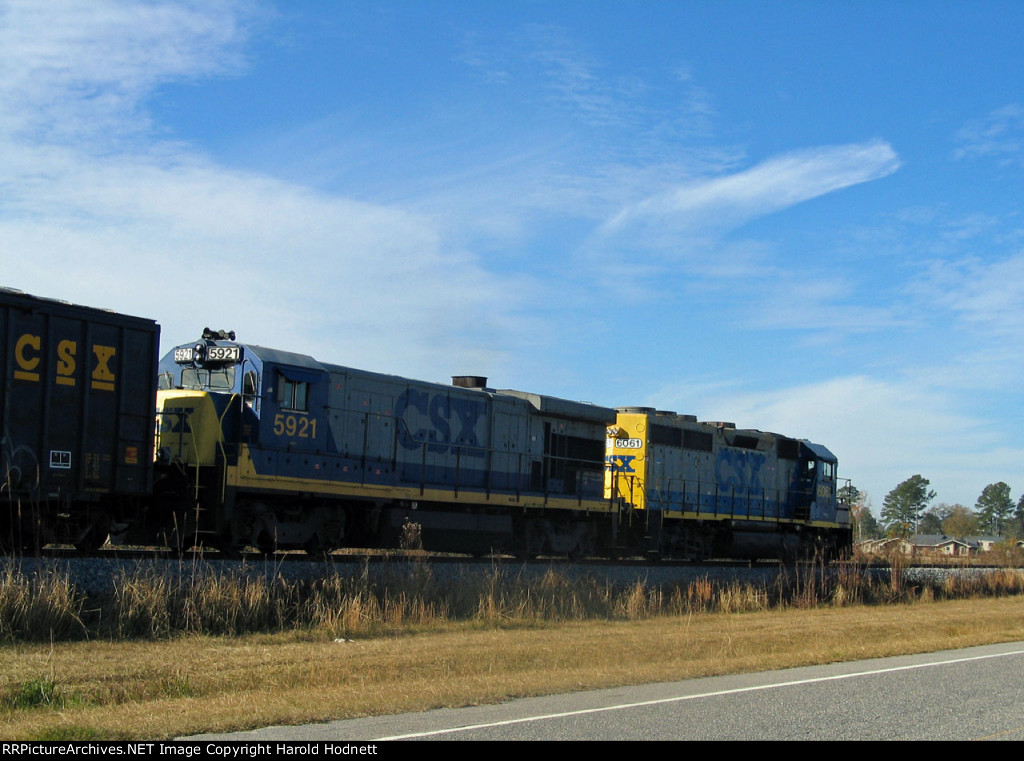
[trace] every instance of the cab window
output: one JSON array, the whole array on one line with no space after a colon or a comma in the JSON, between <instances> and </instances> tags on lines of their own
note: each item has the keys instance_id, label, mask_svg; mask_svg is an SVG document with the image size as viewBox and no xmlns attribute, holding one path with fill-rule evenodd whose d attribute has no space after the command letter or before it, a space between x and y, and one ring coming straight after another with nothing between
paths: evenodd
<instances>
[{"instance_id":1,"label":"cab window","mask_svg":"<svg viewBox=\"0 0 1024 761\"><path fill-rule=\"evenodd\" d=\"M279 389L278 400L282 409L301 411L309 411L308 401L309 383L302 381L294 381L282 375L279 380Z\"/></svg>"},{"instance_id":2,"label":"cab window","mask_svg":"<svg viewBox=\"0 0 1024 761\"><path fill-rule=\"evenodd\" d=\"M251 398L255 398L258 394L258 388L259 386L257 373L253 370L249 370L243 377L243 388L242 392L244 397Z\"/></svg>"},{"instance_id":3,"label":"cab window","mask_svg":"<svg viewBox=\"0 0 1024 761\"><path fill-rule=\"evenodd\" d=\"M182 369L181 382L181 387L186 389L220 391L230 391L234 388L235 368L231 367L212 370L186 367Z\"/></svg>"}]
</instances>

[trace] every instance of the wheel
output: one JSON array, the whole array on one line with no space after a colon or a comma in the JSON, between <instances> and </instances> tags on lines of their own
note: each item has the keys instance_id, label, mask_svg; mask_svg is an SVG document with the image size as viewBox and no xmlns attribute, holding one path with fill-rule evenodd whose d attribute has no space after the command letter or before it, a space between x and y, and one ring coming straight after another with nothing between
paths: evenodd
<instances>
[{"instance_id":1,"label":"wheel","mask_svg":"<svg viewBox=\"0 0 1024 761\"><path fill-rule=\"evenodd\" d=\"M210 546L218 550L223 557L229 559L239 559L242 555L243 547L235 543L230 534L226 535L222 534L215 537Z\"/></svg>"},{"instance_id":2,"label":"wheel","mask_svg":"<svg viewBox=\"0 0 1024 761\"><path fill-rule=\"evenodd\" d=\"M315 534L306 542L303 548L306 554L317 559L326 559L335 548L329 544L321 541L319 535Z\"/></svg>"},{"instance_id":3,"label":"wheel","mask_svg":"<svg viewBox=\"0 0 1024 761\"><path fill-rule=\"evenodd\" d=\"M93 522L73 544L76 550L81 553L93 553L100 549L106 542L109 534L110 521L104 517Z\"/></svg>"}]
</instances>

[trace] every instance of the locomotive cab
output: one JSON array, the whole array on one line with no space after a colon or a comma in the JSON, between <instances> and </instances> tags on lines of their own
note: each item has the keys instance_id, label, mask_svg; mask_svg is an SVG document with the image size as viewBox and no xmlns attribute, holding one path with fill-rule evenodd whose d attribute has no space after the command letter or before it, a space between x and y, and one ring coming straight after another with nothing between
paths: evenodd
<instances>
[{"instance_id":1,"label":"locomotive cab","mask_svg":"<svg viewBox=\"0 0 1024 761\"><path fill-rule=\"evenodd\" d=\"M233 332L205 330L199 341L175 347L162 359L158 370L156 464L159 491L167 497L158 510L168 544L181 547L201 543L232 550L248 545L264 548L318 546L329 533L332 545L338 545L340 532L329 519L310 520L305 507L293 511L294 498L257 496L271 487L282 495L295 494L294 484L311 469L316 476L325 473L319 458L332 449L327 419L329 372L309 356L235 342ZM284 515L295 520L283 523Z\"/></svg>"},{"instance_id":2,"label":"locomotive cab","mask_svg":"<svg viewBox=\"0 0 1024 761\"><path fill-rule=\"evenodd\" d=\"M837 459L826 447L803 440L800 447L800 459L795 473L796 480L791 491L794 500L793 511L794 518L799 521L820 522L834 522L837 506Z\"/></svg>"},{"instance_id":3,"label":"locomotive cab","mask_svg":"<svg viewBox=\"0 0 1024 761\"><path fill-rule=\"evenodd\" d=\"M224 499L226 465L237 458L240 444L253 436L258 429L260 401L259 387L260 365L249 357L246 348L234 342L234 332L207 330L197 341L172 348L159 363L157 373L154 499L137 527L154 533L170 546L185 548L194 544L218 544L213 539L222 529L211 516L217 514L216 505ZM133 543L133 526L121 536L111 538L116 543Z\"/></svg>"},{"instance_id":4,"label":"locomotive cab","mask_svg":"<svg viewBox=\"0 0 1024 761\"><path fill-rule=\"evenodd\" d=\"M175 347L161 361L158 370L156 459L159 464L176 463L180 465L196 467L215 465L225 453L225 425L251 433L258 415L259 399L259 369L246 357L244 347L234 342L234 332L214 331L206 328L201 339L191 344Z\"/></svg>"},{"instance_id":5,"label":"locomotive cab","mask_svg":"<svg viewBox=\"0 0 1024 761\"><path fill-rule=\"evenodd\" d=\"M284 451L300 451L315 452L321 449L326 449L329 438L322 412L327 406L328 386L328 373L321 368L280 363L264 362L263 368L264 394L259 434L259 440L264 445Z\"/></svg>"},{"instance_id":6,"label":"locomotive cab","mask_svg":"<svg viewBox=\"0 0 1024 761\"><path fill-rule=\"evenodd\" d=\"M235 463L243 447L262 447L282 452L317 452L329 449L329 436L322 412L328 405L329 374L324 367L308 356L234 342L234 333L206 329L198 342L176 347L165 356L159 368L157 450L158 461L182 463L193 466L216 465L219 457Z\"/></svg>"}]
</instances>

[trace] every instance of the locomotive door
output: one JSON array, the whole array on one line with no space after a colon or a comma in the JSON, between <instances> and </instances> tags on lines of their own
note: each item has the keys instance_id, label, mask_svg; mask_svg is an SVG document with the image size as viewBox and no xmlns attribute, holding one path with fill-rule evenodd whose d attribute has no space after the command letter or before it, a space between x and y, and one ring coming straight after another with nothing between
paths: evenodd
<instances>
[{"instance_id":1,"label":"locomotive door","mask_svg":"<svg viewBox=\"0 0 1024 761\"><path fill-rule=\"evenodd\" d=\"M364 483L391 483L393 478L395 455L395 421L393 416L394 398L387 387L364 387L359 378L351 378L346 408L352 411L350 417L357 423L348 431L350 453L358 456Z\"/></svg>"},{"instance_id":2,"label":"locomotive door","mask_svg":"<svg viewBox=\"0 0 1024 761\"><path fill-rule=\"evenodd\" d=\"M513 491L517 493L528 487L528 447L526 441L526 422L522 413L495 410L490 448L491 452L490 485L491 489Z\"/></svg>"},{"instance_id":3,"label":"locomotive door","mask_svg":"<svg viewBox=\"0 0 1024 761\"><path fill-rule=\"evenodd\" d=\"M275 382L273 398L263 409L263 432L271 435L264 442L271 441L274 448L289 451L315 451L325 449L328 434L326 418L322 413L327 403L327 374L285 366L277 366L272 376Z\"/></svg>"}]
</instances>

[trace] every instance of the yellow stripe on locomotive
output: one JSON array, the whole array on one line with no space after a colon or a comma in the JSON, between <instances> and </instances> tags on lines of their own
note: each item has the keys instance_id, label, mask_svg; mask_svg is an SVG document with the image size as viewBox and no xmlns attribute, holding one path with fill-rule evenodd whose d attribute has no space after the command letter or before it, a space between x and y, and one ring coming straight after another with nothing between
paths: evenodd
<instances>
[{"instance_id":1,"label":"yellow stripe on locomotive","mask_svg":"<svg viewBox=\"0 0 1024 761\"><path fill-rule=\"evenodd\" d=\"M170 462L178 462L191 467L215 465L218 450L222 445L222 432L218 414L211 395L204 391L177 390L171 391L159 390L157 394L157 413L156 454L158 458Z\"/></svg>"}]
</instances>

